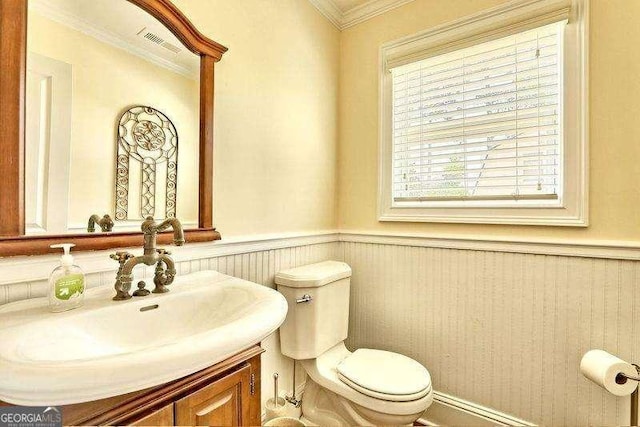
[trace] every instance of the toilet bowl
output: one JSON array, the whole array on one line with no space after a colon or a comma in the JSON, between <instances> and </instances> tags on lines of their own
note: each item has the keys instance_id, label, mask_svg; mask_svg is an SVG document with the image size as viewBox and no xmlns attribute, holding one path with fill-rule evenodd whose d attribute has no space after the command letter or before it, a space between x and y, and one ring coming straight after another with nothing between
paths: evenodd
<instances>
[{"instance_id":1,"label":"toilet bowl","mask_svg":"<svg viewBox=\"0 0 640 427\"><path fill-rule=\"evenodd\" d=\"M381 352L380 362L387 358L384 365L376 363L373 370L373 363L361 361L358 353L364 350L376 352L379 350L360 349L353 353L349 352L341 342L316 359L303 360L302 365L309 377L305 389L302 408L304 417L319 425L335 424L340 425L396 425L411 424L420 417L432 402L432 393L430 376L426 369L411 359L405 358L419 366L422 370L413 370L398 362L395 357L406 357L392 352ZM355 368L360 365L363 371L371 369L370 374L381 373L381 377L392 377L394 372L403 369L411 370L416 375L410 384L404 383L406 394L388 394L386 388L401 383L397 380L387 381L383 378L368 376L369 388L365 388L350 380L345 380L339 370L351 358L359 359L350 364Z\"/></svg>"},{"instance_id":2,"label":"toilet bowl","mask_svg":"<svg viewBox=\"0 0 640 427\"><path fill-rule=\"evenodd\" d=\"M281 349L283 354L300 361L308 376L302 400L302 416L313 424L324 425L394 425L411 424L420 417L433 401L430 375L426 368L416 361L401 354L375 349L360 349L350 352L343 343L347 336L351 269L347 264L333 260L278 272L276 276L277 289L285 296L289 305L287 317L280 330Z\"/></svg>"}]
</instances>

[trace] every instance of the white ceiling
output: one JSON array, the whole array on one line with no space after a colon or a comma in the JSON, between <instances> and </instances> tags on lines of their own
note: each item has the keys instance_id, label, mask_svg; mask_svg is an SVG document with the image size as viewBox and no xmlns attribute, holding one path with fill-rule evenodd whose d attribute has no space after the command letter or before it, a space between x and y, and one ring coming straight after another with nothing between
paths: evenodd
<instances>
[{"instance_id":1,"label":"white ceiling","mask_svg":"<svg viewBox=\"0 0 640 427\"><path fill-rule=\"evenodd\" d=\"M101 41L115 46L179 73L192 76L196 75L199 68L199 57L191 52L162 24L153 17L138 7L126 0L30 0L29 4L30 10L42 15L59 23L80 31ZM143 37L148 31L159 37L179 52L172 51Z\"/></svg>"}]
</instances>

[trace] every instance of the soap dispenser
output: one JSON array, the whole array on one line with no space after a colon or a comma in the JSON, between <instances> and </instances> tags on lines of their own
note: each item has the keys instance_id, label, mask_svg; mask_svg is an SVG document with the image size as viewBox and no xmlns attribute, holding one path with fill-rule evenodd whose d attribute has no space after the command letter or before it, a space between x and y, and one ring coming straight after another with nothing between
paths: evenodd
<instances>
[{"instance_id":1,"label":"soap dispenser","mask_svg":"<svg viewBox=\"0 0 640 427\"><path fill-rule=\"evenodd\" d=\"M75 246L74 244L66 243L62 244L51 245L50 247L56 249L61 248L65 251L60 260L60 265L52 271L49 281L49 307L52 312L59 312L69 310L81 306L83 302L85 286L85 275L78 265L74 265L74 258L70 253L71 247Z\"/></svg>"}]
</instances>

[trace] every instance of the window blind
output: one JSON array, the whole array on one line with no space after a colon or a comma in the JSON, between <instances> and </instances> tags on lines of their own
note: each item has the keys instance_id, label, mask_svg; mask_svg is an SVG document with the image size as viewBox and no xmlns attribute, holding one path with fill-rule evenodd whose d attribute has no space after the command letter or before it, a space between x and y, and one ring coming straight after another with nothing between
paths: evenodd
<instances>
[{"instance_id":1,"label":"window blind","mask_svg":"<svg viewBox=\"0 0 640 427\"><path fill-rule=\"evenodd\" d=\"M393 199L398 202L469 200L557 199L561 187L562 159L562 66L563 36L566 20L499 39L392 68Z\"/></svg>"}]
</instances>

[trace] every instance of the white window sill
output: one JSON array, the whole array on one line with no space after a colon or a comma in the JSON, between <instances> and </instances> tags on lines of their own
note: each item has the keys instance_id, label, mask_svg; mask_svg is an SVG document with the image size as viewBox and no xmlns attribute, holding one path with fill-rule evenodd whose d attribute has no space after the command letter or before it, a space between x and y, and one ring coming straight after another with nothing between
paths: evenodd
<instances>
[{"instance_id":1,"label":"white window sill","mask_svg":"<svg viewBox=\"0 0 640 427\"><path fill-rule=\"evenodd\" d=\"M585 209L576 212L572 212L564 207L556 207L534 208L529 207L513 208L498 208L494 207L478 208L436 208L414 207L390 207L380 212L378 219L382 222L412 222L445 223L491 224L514 225L533 225L556 226L588 227L588 216Z\"/></svg>"}]
</instances>

